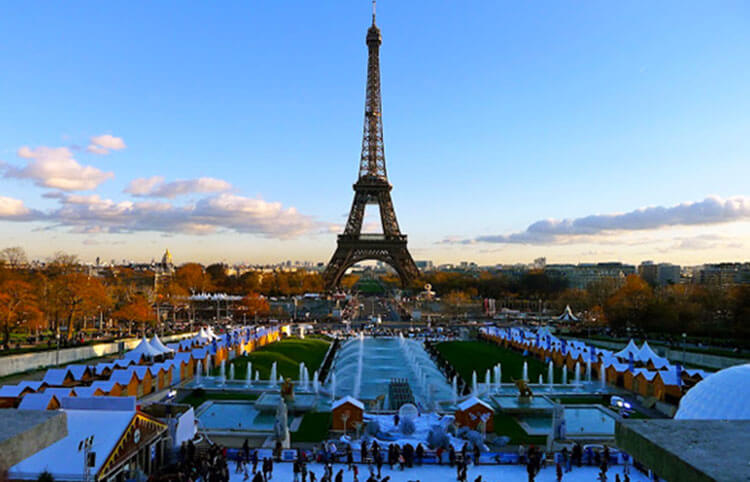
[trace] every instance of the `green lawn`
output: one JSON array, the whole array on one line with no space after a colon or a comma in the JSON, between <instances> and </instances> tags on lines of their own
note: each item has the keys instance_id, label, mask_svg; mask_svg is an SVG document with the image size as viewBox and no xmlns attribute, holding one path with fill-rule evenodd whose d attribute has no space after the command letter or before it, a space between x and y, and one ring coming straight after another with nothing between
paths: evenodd
<instances>
[{"instance_id":1,"label":"green lawn","mask_svg":"<svg viewBox=\"0 0 750 482\"><path fill-rule=\"evenodd\" d=\"M502 380L505 384L522 378L522 369L524 360L528 362L528 374L530 383L536 383L541 373L547 383L547 367L543 362L532 356L523 357L521 353L489 343L474 341L456 341L441 343L436 346L438 350L448 362L452 364L464 381L470 384L472 377L472 372L476 371L479 383L483 382L486 370L490 369L500 362L502 366ZM562 376L562 368L555 368L554 373L555 381L559 383Z\"/></svg>"},{"instance_id":2,"label":"green lawn","mask_svg":"<svg viewBox=\"0 0 750 482\"><path fill-rule=\"evenodd\" d=\"M235 379L246 379L247 365L248 361L252 363L253 372L259 371L261 379L268 379L273 362L277 362L277 373L285 378L298 379L300 362L304 362L312 377L314 371L320 367L330 344L327 340L318 338L309 338L302 339L294 337L290 337L263 347L247 355L235 358L231 363L235 365ZM218 374L218 366L212 369L212 374ZM229 365L226 369L227 376L229 376Z\"/></svg>"},{"instance_id":3,"label":"green lawn","mask_svg":"<svg viewBox=\"0 0 750 482\"><path fill-rule=\"evenodd\" d=\"M502 436L506 436L510 438L510 445L528 444L543 445L546 443L547 437L538 435L528 435L524 430L512 416L501 412L496 412L494 416L494 427L495 433Z\"/></svg>"},{"instance_id":4,"label":"green lawn","mask_svg":"<svg viewBox=\"0 0 750 482\"><path fill-rule=\"evenodd\" d=\"M195 390L189 395L180 401L179 403L188 404L196 408L206 401L209 400L234 400L253 401L258 398L258 394L238 393L208 393L204 390L198 389Z\"/></svg>"},{"instance_id":5,"label":"green lawn","mask_svg":"<svg viewBox=\"0 0 750 482\"><path fill-rule=\"evenodd\" d=\"M309 412L304 415L301 423L297 431L291 433L291 440L293 443L304 442L320 442L326 439L331 425L332 412Z\"/></svg>"}]
</instances>

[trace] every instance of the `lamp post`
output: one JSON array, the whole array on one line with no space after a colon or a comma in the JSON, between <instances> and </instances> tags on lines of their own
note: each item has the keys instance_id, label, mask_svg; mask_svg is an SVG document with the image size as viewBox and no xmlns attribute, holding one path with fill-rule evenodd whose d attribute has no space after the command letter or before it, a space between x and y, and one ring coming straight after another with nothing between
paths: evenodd
<instances>
[{"instance_id":1,"label":"lamp post","mask_svg":"<svg viewBox=\"0 0 750 482\"><path fill-rule=\"evenodd\" d=\"M95 465L94 460L96 455L94 451L93 453L91 450L93 444L94 436L92 435L84 439L79 442L78 451L83 453L84 458L83 481L88 482L90 477L90 468Z\"/></svg>"}]
</instances>

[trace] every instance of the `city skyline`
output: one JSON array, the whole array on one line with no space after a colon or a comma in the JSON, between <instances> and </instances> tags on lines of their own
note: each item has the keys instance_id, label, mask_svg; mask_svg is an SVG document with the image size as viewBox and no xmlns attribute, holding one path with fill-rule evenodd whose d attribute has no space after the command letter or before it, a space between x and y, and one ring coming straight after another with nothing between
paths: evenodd
<instances>
[{"instance_id":1,"label":"city skyline","mask_svg":"<svg viewBox=\"0 0 750 482\"><path fill-rule=\"evenodd\" d=\"M397 213L415 259L432 259L436 264L469 260L485 265L526 262L545 255L551 263L615 260L636 264L646 259L688 265L745 259L750 240L750 202L743 180L748 178L750 83L748 7L740 2L709 6L697 2L620 6L507 6L480 1L472 9L416 2L408 6L384 1L379 9L386 155ZM286 7L229 3L224 8L121 5L102 11L79 4L30 13L15 5L0 23L9 36L0 56L9 73L0 83L0 99L10 114L0 121L0 215L4 246L22 245L32 258L44 258L61 249L90 262L95 258L149 260L168 246L183 261L269 263L293 259L327 262L346 217L359 154L367 50L363 40L369 22L369 2ZM127 28L117 24L119 18L130 18Z\"/></svg>"}]
</instances>

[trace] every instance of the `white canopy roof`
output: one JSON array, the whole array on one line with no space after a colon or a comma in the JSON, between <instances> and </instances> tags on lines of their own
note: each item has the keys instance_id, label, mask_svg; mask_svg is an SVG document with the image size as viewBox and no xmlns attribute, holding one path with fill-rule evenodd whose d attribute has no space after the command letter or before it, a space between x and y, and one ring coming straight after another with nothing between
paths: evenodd
<instances>
[{"instance_id":1,"label":"white canopy roof","mask_svg":"<svg viewBox=\"0 0 750 482\"><path fill-rule=\"evenodd\" d=\"M124 357L130 359L135 359L139 358L143 356L150 358L161 355L162 353L153 348L149 343L145 336L144 336L139 344L132 350L128 352Z\"/></svg>"},{"instance_id":2,"label":"white canopy roof","mask_svg":"<svg viewBox=\"0 0 750 482\"><path fill-rule=\"evenodd\" d=\"M617 358L629 359L631 352L634 360L638 360L638 357L640 350L635 343L633 339L630 340L626 347L614 354Z\"/></svg>"},{"instance_id":3,"label":"white canopy roof","mask_svg":"<svg viewBox=\"0 0 750 482\"><path fill-rule=\"evenodd\" d=\"M647 341L644 342L638 354L635 358L639 360L644 362L651 361L657 369L668 367L670 365L668 360L658 355L652 350Z\"/></svg>"},{"instance_id":4,"label":"white canopy roof","mask_svg":"<svg viewBox=\"0 0 750 482\"><path fill-rule=\"evenodd\" d=\"M558 320L565 321L578 321L578 318L573 314L571 309L569 305L566 305L564 312L558 317Z\"/></svg>"},{"instance_id":5,"label":"white canopy roof","mask_svg":"<svg viewBox=\"0 0 750 482\"><path fill-rule=\"evenodd\" d=\"M161 353L169 353L173 352L173 350L165 346L158 337L158 335L154 334L153 338L151 339L150 344L153 348Z\"/></svg>"}]
</instances>

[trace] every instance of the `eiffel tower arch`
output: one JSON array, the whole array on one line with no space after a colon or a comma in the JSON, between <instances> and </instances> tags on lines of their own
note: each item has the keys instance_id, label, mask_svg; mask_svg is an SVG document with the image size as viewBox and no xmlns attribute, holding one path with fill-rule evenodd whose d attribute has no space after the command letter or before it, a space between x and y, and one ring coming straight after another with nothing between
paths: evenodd
<instances>
[{"instance_id":1,"label":"eiffel tower arch","mask_svg":"<svg viewBox=\"0 0 750 482\"><path fill-rule=\"evenodd\" d=\"M401 233L390 194L392 187L387 178L383 138L381 89L380 84L379 49L382 42L380 31L375 22L374 1L372 23L365 38L368 49L368 64L364 127L358 181L353 185L354 198L344 233L338 236L337 247L323 275L327 290L338 286L346 270L353 265L364 260L377 260L386 263L395 269L403 287L419 276L419 271L407 248L407 236ZM378 205L382 228L382 234L370 234L361 232L366 205Z\"/></svg>"}]
</instances>

